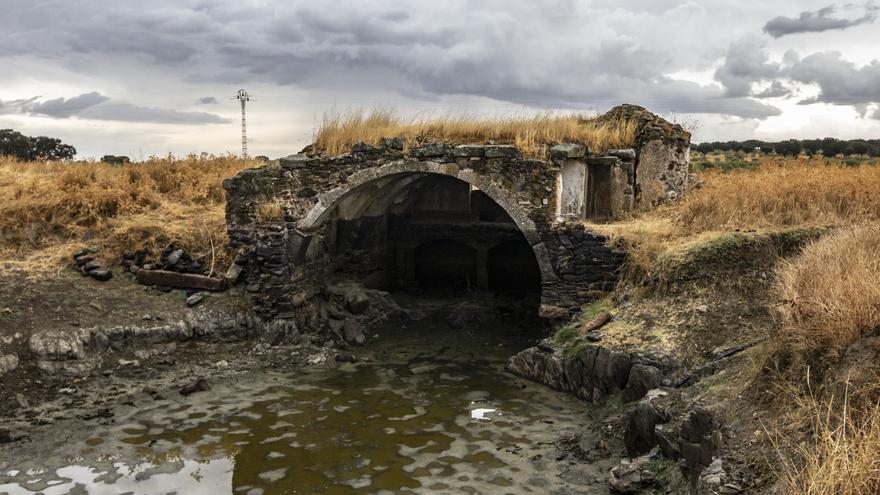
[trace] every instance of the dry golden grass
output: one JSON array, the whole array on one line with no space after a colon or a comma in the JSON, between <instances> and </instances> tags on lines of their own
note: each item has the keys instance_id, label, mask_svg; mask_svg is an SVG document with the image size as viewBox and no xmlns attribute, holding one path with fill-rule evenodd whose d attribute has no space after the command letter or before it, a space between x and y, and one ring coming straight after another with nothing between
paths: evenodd
<instances>
[{"instance_id":1,"label":"dry golden grass","mask_svg":"<svg viewBox=\"0 0 880 495\"><path fill-rule=\"evenodd\" d=\"M821 401L812 392L804 395L792 395L794 421L784 427L786 431L776 429L773 433L780 460L779 472L781 492L793 495L872 495L880 493L880 405L873 402L861 403L852 401L851 396L861 395L847 389L838 401L834 396ZM801 423L806 423L805 427L795 428Z\"/></svg>"},{"instance_id":2,"label":"dry golden grass","mask_svg":"<svg viewBox=\"0 0 880 495\"><path fill-rule=\"evenodd\" d=\"M256 222L262 224L280 221L284 218L283 202L277 198L264 198L258 202L255 217Z\"/></svg>"},{"instance_id":3,"label":"dry golden grass","mask_svg":"<svg viewBox=\"0 0 880 495\"><path fill-rule=\"evenodd\" d=\"M701 187L687 196L677 209L675 219L686 232L703 232L711 230L755 229L838 224L869 220L880 220L880 166L848 166L838 159L808 158L789 159L774 157L762 157L756 170L737 170L725 174L714 170L701 173Z\"/></svg>"},{"instance_id":4,"label":"dry golden grass","mask_svg":"<svg viewBox=\"0 0 880 495\"><path fill-rule=\"evenodd\" d=\"M616 240L623 240L629 252L628 270L637 276L651 275L658 259L679 252L688 247L736 230L752 230L760 232L775 232L797 228L846 225L880 220L880 167L867 165L847 166L840 160L820 158L789 159L774 157L760 157L757 168L737 170L725 173L715 170L695 173L694 186L682 201L648 212L642 212L629 219L609 224L591 224L590 227Z\"/></svg>"},{"instance_id":5,"label":"dry golden grass","mask_svg":"<svg viewBox=\"0 0 880 495\"><path fill-rule=\"evenodd\" d=\"M225 194L221 185L223 179L245 168L255 166L258 162L231 157L191 156L185 159L160 158L120 166L101 163L77 162L22 163L8 159L0 159L0 248L0 260L34 274L67 261L71 252L85 245L93 245L101 248L101 255L111 261L124 252L146 247L161 248L172 241L196 255L213 253L221 254L226 243L225 222Z\"/></svg>"},{"instance_id":6,"label":"dry golden grass","mask_svg":"<svg viewBox=\"0 0 880 495\"><path fill-rule=\"evenodd\" d=\"M868 223L840 229L806 246L800 255L782 262L778 274L778 291L781 302L782 328L777 338L777 348L792 359L806 359L807 363L792 363L810 366L817 359L833 359L859 338L880 328L880 223Z\"/></svg>"},{"instance_id":7,"label":"dry golden grass","mask_svg":"<svg viewBox=\"0 0 880 495\"><path fill-rule=\"evenodd\" d=\"M314 137L315 147L332 156L347 152L353 144L361 141L376 146L385 138L403 137L407 147L427 142L470 143L486 143L490 141L500 144L514 144L526 157L545 158L548 145L569 142L586 144L596 151L632 146L637 126L632 122L599 123L595 118L579 115L561 115L545 113L529 117L476 118L471 116L405 119L388 110L376 109L367 112L331 113L326 114Z\"/></svg>"}]
</instances>

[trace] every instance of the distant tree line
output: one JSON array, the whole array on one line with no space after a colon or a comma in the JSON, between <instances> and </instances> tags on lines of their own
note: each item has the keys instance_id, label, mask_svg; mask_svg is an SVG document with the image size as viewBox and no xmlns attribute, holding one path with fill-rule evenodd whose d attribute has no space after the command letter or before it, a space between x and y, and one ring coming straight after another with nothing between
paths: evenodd
<instances>
[{"instance_id":1,"label":"distant tree line","mask_svg":"<svg viewBox=\"0 0 880 495\"><path fill-rule=\"evenodd\" d=\"M7 156L16 158L22 161L45 160L71 160L76 154L76 150L73 146L62 143L60 139L43 136L34 137L26 136L11 129L0 129L0 156Z\"/></svg>"},{"instance_id":2,"label":"distant tree line","mask_svg":"<svg viewBox=\"0 0 880 495\"><path fill-rule=\"evenodd\" d=\"M693 150L705 153L717 151L738 151L751 152L759 149L762 153L774 153L787 156L794 156L804 153L808 155L815 155L820 153L826 156L847 155L866 155L874 157L880 156L880 139L867 139L841 140L833 138L826 138L822 139L809 139L801 140L793 139L776 142L769 142L758 140L753 140L718 142L705 142L692 147Z\"/></svg>"}]
</instances>

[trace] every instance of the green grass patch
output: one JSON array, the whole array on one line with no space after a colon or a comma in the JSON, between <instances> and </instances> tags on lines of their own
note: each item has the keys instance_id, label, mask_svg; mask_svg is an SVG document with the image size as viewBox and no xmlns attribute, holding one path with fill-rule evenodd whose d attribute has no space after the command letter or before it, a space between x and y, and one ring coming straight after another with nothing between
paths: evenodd
<instances>
[{"instance_id":1,"label":"green grass patch","mask_svg":"<svg viewBox=\"0 0 880 495\"><path fill-rule=\"evenodd\" d=\"M578 319L582 322L587 322L594 319L600 314L604 312L610 312L612 308L612 302L608 299L599 299L588 304L582 307L581 313Z\"/></svg>"},{"instance_id":2,"label":"green grass patch","mask_svg":"<svg viewBox=\"0 0 880 495\"><path fill-rule=\"evenodd\" d=\"M570 345L574 343L578 336L578 328L573 325L567 325L562 327L558 330L554 336L554 342L561 347L565 347Z\"/></svg>"},{"instance_id":3,"label":"green grass patch","mask_svg":"<svg viewBox=\"0 0 880 495\"><path fill-rule=\"evenodd\" d=\"M604 312L609 312L612 308L612 302L608 299L600 299L584 305L578 318L578 323L566 325L558 329L553 338L554 342L562 349L564 356L570 358L575 356L585 343L583 340L579 339L582 333L582 326L586 323L594 319L600 314Z\"/></svg>"}]
</instances>

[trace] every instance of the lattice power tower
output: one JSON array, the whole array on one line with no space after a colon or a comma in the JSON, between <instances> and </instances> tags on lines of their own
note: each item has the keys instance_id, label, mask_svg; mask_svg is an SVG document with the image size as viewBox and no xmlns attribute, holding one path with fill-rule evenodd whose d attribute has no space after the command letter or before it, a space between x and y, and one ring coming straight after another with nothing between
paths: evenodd
<instances>
[{"instance_id":1,"label":"lattice power tower","mask_svg":"<svg viewBox=\"0 0 880 495\"><path fill-rule=\"evenodd\" d=\"M246 102L250 101L250 97L246 90L240 89L237 94L233 99L239 100L241 104L241 136L242 158L248 158L247 148L246 125Z\"/></svg>"}]
</instances>

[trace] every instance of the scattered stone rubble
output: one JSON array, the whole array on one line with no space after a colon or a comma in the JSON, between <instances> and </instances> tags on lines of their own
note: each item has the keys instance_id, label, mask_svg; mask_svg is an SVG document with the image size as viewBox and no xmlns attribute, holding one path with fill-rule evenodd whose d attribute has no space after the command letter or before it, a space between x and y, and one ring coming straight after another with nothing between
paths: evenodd
<instances>
[{"instance_id":1,"label":"scattered stone rubble","mask_svg":"<svg viewBox=\"0 0 880 495\"><path fill-rule=\"evenodd\" d=\"M73 254L74 261L77 267L84 276L88 276L99 281L105 281L112 278L112 271L104 266L103 262L93 249L87 248L78 251Z\"/></svg>"}]
</instances>

